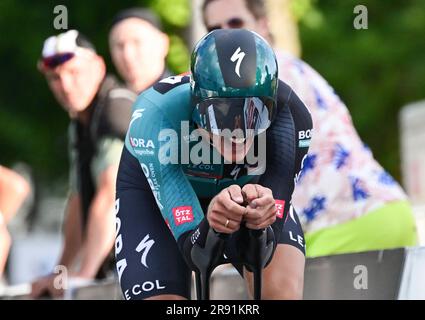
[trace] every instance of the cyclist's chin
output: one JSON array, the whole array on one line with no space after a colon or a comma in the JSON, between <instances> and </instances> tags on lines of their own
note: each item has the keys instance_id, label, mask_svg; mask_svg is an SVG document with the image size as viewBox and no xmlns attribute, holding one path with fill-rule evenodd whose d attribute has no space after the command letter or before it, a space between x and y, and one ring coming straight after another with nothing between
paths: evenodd
<instances>
[{"instance_id":1,"label":"cyclist's chin","mask_svg":"<svg viewBox=\"0 0 425 320\"><path fill-rule=\"evenodd\" d=\"M247 152L243 151L238 151L240 152L234 151L230 152L226 152L222 153L223 158L228 162L235 163L241 163L245 157Z\"/></svg>"}]
</instances>

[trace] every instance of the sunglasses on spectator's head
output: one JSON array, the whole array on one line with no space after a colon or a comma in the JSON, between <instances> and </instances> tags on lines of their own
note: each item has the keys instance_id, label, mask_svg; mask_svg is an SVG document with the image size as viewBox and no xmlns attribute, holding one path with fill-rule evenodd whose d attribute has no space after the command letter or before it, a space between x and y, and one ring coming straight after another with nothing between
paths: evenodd
<instances>
[{"instance_id":1,"label":"sunglasses on spectator's head","mask_svg":"<svg viewBox=\"0 0 425 320\"><path fill-rule=\"evenodd\" d=\"M244 26L244 22L241 18L235 17L230 19L226 22L224 24L211 26L207 26L207 31L210 32L217 29L221 29L226 26L230 28L241 28Z\"/></svg>"},{"instance_id":2,"label":"sunglasses on spectator's head","mask_svg":"<svg viewBox=\"0 0 425 320\"><path fill-rule=\"evenodd\" d=\"M52 69L64 63L69 60L75 56L75 54L70 52L71 53L64 53L58 54L44 58L42 60L44 67L47 68Z\"/></svg>"}]
</instances>

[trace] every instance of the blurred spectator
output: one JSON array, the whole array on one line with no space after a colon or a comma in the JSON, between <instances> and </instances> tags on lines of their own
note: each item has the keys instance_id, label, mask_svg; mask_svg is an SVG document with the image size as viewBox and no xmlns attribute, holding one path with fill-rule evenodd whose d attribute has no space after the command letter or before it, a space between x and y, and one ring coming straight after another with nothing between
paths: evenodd
<instances>
[{"instance_id":1,"label":"blurred spectator","mask_svg":"<svg viewBox=\"0 0 425 320\"><path fill-rule=\"evenodd\" d=\"M166 58L169 48L169 40L167 35L161 31L161 24L157 17L148 9L136 8L122 10L113 18L109 35L109 40L110 50L113 62L117 70L130 89L137 93L141 92L149 87L155 82L160 79L171 75L166 68Z\"/></svg>"},{"instance_id":2,"label":"blurred spectator","mask_svg":"<svg viewBox=\"0 0 425 320\"><path fill-rule=\"evenodd\" d=\"M1 279L7 259L11 243L11 237L7 229L7 225L19 209L30 192L30 184L21 176L12 170L0 165L0 279Z\"/></svg>"},{"instance_id":3,"label":"blurred spectator","mask_svg":"<svg viewBox=\"0 0 425 320\"><path fill-rule=\"evenodd\" d=\"M353 125L348 109L325 80L307 64L285 52L276 50L279 67L279 78L290 85L312 112L314 132L308 155L303 159L303 168L293 195L292 203L300 218L304 228L307 256L317 256L391 248L415 245L417 241L414 217L406 195L399 185L380 165L374 158L370 150L360 139ZM202 6L204 22L208 31L219 28L244 28L253 30L272 42L271 34L268 25L264 0L206 0ZM305 140L310 138L310 132L298 132Z\"/></svg>"},{"instance_id":4,"label":"blurred spectator","mask_svg":"<svg viewBox=\"0 0 425 320\"><path fill-rule=\"evenodd\" d=\"M56 36L49 37L44 43L41 59L38 64L38 68L45 76L51 90L59 103L70 116L69 138L70 154L70 192L68 198L64 228L64 248L58 264L71 268L79 254L81 259L77 272L68 271L70 276L91 279L105 276L105 272L114 270L111 254L114 241L114 205L116 173L131 112L131 107L135 97L134 93L119 86L114 78L106 74L106 68L103 58L97 54L93 45L80 33L74 29ZM53 287L55 274L51 274L34 282L32 288L32 296L37 297L46 293L54 297L62 295L62 291Z\"/></svg>"}]
</instances>

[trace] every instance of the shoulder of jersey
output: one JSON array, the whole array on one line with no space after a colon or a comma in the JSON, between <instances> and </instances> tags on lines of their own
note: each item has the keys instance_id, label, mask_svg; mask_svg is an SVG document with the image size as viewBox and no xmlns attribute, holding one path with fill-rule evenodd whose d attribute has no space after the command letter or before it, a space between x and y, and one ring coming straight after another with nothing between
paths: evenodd
<instances>
[{"instance_id":1,"label":"shoulder of jersey","mask_svg":"<svg viewBox=\"0 0 425 320\"><path fill-rule=\"evenodd\" d=\"M289 95L291 93L292 89L287 83L281 80L279 80L278 83L278 91L277 96L278 100L283 100L285 101Z\"/></svg>"},{"instance_id":2,"label":"shoulder of jersey","mask_svg":"<svg viewBox=\"0 0 425 320\"><path fill-rule=\"evenodd\" d=\"M277 99L276 103L278 111L279 110L285 106L288 99L292 90L290 86L288 84L281 80L278 81Z\"/></svg>"},{"instance_id":3,"label":"shoulder of jersey","mask_svg":"<svg viewBox=\"0 0 425 320\"><path fill-rule=\"evenodd\" d=\"M164 78L155 83L152 87L145 91L140 95L138 99L146 99L155 104L167 104L171 102L175 103L178 102L186 102L190 101L190 75L177 75Z\"/></svg>"},{"instance_id":4,"label":"shoulder of jersey","mask_svg":"<svg viewBox=\"0 0 425 320\"><path fill-rule=\"evenodd\" d=\"M150 88L143 92L138 98L133 108L133 112L138 109L148 109L152 108L156 109L155 112L159 111L166 116L173 126L178 127L180 126L181 121L187 121L191 119L192 112L192 108L190 90L190 75L179 75L177 76L172 76L161 80L156 83Z\"/></svg>"}]
</instances>

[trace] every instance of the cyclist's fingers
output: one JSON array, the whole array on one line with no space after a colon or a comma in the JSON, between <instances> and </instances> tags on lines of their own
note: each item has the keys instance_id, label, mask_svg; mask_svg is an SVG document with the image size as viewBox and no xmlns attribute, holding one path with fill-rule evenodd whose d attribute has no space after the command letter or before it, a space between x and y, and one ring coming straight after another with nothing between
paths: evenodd
<instances>
[{"instance_id":1,"label":"cyclist's fingers","mask_svg":"<svg viewBox=\"0 0 425 320\"><path fill-rule=\"evenodd\" d=\"M221 219L214 219L210 225L215 231L222 233L226 233L227 234L232 233L240 229L240 223L234 221L230 219L223 219L223 217L221 217Z\"/></svg>"},{"instance_id":2,"label":"cyclist's fingers","mask_svg":"<svg viewBox=\"0 0 425 320\"><path fill-rule=\"evenodd\" d=\"M260 198L264 196L269 195L273 196L272 190L270 188L264 187L260 185L256 184L255 186L258 193L258 197Z\"/></svg>"},{"instance_id":3,"label":"cyclist's fingers","mask_svg":"<svg viewBox=\"0 0 425 320\"><path fill-rule=\"evenodd\" d=\"M246 201L249 203L255 199L259 197L257 190L254 184L248 184L244 186L243 185L242 191L245 195Z\"/></svg>"},{"instance_id":4,"label":"cyclist's fingers","mask_svg":"<svg viewBox=\"0 0 425 320\"><path fill-rule=\"evenodd\" d=\"M246 215L244 217L244 221L248 222L246 223L257 224L261 223L264 221L271 218L276 215L276 209L274 204L273 204L271 205L270 205L266 208L258 208L254 209L249 207L248 206Z\"/></svg>"},{"instance_id":5,"label":"cyclist's fingers","mask_svg":"<svg viewBox=\"0 0 425 320\"><path fill-rule=\"evenodd\" d=\"M268 207L272 205L275 205L275 201L272 194L263 194L262 196L252 201L251 206L252 207L254 208L259 207Z\"/></svg>"},{"instance_id":6,"label":"cyclist's fingers","mask_svg":"<svg viewBox=\"0 0 425 320\"><path fill-rule=\"evenodd\" d=\"M240 223L243 219L244 215L232 213L233 212L227 212L222 216L224 216L236 222Z\"/></svg>"},{"instance_id":7,"label":"cyclist's fingers","mask_svg":"<svg viewBox=\"0 0 425 320\"><path fill-rule=\"evenodd\" d=\"M229 232L234 232L240 229L240 223L230 219L226 219L226 221L224 223L225 228L226 228L231 231ZM226 225L227 223L227 227Z\"/></svg>"},{"instance_id":8,"label":"cyclist's fingers","mask_svg":"<svg viewBox=\"0 0 425 320\"><path fill-rule=\"evenodd\" d=\"M235 221L240 223L246 210L245 207L239 205L231 199L229 193L225 192L216 197L213 204L210 209L209 207L208 213L208 217L215 219L231 219Z\"/></svg>"},{"instance_id":9,"label":"cyclist's fingers","mask_svg":"<svg viewBox=\"0 0 425 320\"><path fill-rule=\"evenodd\" d=\"M242 193L242 191L239 185L232 185L228 187L227 190L229 194L231 199L235 202L239 204L242 204L244 201Z\"/></svg>"},{"instance_id":10,"label":"cyclist's fingers","mask_svg":"<svg viewBox=\"0 0 425 320\"><path fill-rule=\"evenodd\" d=\"M247 228L256 230L263 229L271 225L275 222L276 218L276 216L272 216L274 217L269 218L261 223L257 224L258 223L246 223L246 226Z\"/></svg>"},{"instance_id":11,"label":"cyclist's fingers","mask_svg":"<svg viewBox=\"0 0 425 320\"><path fill-rule=\"evenodd\" d=\"M222 217L230 219L240 223L242 220L246 211L246 208L240 206L236 204L235 203L236 207L231 204L230 204L226 207L224 206L217 211Z\"/></svg>"},{"instance_id":12,"label":"cyclist's fingers","mask_svg":"<svg viewBox=\"0 0 425 320\"><path fill-rule=\"evenodd\" d=\"M240 205L234 201L230 198L230 194L227 192L223 194L223 196L219 198L219 203L216 205L221 206L220 211L231 217L233 217L237 220L239 220L234 217L239 216L243 216L245 213L246 209L245 207Z\"/></svg>"},{"instance_id":13,"label":"cyclist's fingers","mask_svg":"<svg viewBox=\"0 0 425 320\"><path fill-rule=\"evenodd\" d=\"M262 217L262 213L260 210L256 209L254 209L248 206L246 210L246 212L243 218L244 218L244 221L246 221L250 223L252 223L255 221L256 221Z\"/></svg>"}]
</instances>

